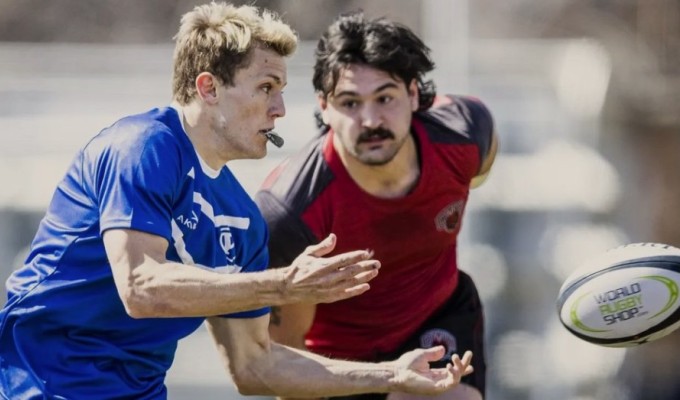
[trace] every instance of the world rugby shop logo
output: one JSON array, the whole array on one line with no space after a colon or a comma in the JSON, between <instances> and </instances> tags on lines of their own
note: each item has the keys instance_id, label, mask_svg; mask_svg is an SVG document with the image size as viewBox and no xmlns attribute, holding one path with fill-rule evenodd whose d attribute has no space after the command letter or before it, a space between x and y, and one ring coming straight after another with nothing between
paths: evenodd
<instances>
[{"instance_id":1,"label":"world rugby shop logo","mask_svg":"<svg viewBox=\"0 0 680 400\"><path fill-rule=\"evenodd\" d=\"M451 233L455 232L459 226L464 204L464 200L459 200L448 205L439 212L435 218L435 224L438 231L441 231Z\"/></svg>"},{"instance_id":2,"label":"world rugby shop logo","mask_svg":"<svg viewBox=\"0 0 680 400\"><path fill-rule=\"evenodd\" d=\"M455 337L449 332L445 330L436 328L426 331L420 338L420 342L421 348L430 348L434 346L444 346L446 351L441 360L450 359L453 354L457 352L457 342Z\"/></svg>"}]
</instances>

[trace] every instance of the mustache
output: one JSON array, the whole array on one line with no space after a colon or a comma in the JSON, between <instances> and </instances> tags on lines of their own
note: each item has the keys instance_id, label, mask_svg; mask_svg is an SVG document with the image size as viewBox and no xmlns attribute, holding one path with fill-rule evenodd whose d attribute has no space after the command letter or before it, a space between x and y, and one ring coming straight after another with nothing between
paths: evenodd
<instances>
[{"instance_id":1,"label":"mustache","mask_svg":"<svg viewBox=\"0 0 680 400\"><path fill-rule=\"evenodd\" d=\"M376 139L394 139L395 137L394 133L391 130L383 128L377 128L373 129L366 129L359 134L357 141L357 143L367 142Z\"/></svg>"}]
</instances>

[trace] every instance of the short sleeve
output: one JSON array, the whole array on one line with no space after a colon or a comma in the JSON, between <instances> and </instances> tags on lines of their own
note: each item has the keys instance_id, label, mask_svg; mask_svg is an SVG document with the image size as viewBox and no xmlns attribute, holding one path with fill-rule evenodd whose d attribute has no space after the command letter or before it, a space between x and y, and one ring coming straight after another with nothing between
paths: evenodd
<instances>
[{"instance_id":1,"label":"short sleeve","mask_svg":"<svg viewBox=\"0 0 680 400\"><path fill-rule=\"evenodd\" d=\"M262 190L256 194L255 200L263 215L267 223L270 236L268 245L270 254L269 267L281 267L290 265L295 259L307 246L314 244L316 240L309 229L300 218L296 217L287 211L286 207L270 192L266 190Z\"/></svg>"},{"instance_id":2,"label":"short sleeve","mask_svg":"<svg viewBox=\"0 0 680 400\"><path fill-rule=\"evenodd\" d=\"M100 213L100 232L115 228L127 228L142 231L161 236L170 240L171 234L172 205L180 183L180 156L179 145L164 125L155 124L145 127L138 127L133 124L109 127L110 132L103 132L86 147L85 162L90 164L87 169L92 175L93 189Z\"/></svg>"},{"instance_id":3,"label":"short sleeve","mask_svg":"<svg viewBox=\"0 0 680 400\"><path fill-rule=\"evenodd\" d=\"M437 97L433 106L425 112L418 113L419 118L426 125L426 129L431 140L436 143L458 145L472 144L476 147L477 158L474 166L470 166L469 170L465 174L472 178L478 173L481 167L490 155L494 131L494 125L491 113L481 101L473 97L465 96L446 95Z\"/></svg>"},{"instance_id":4,"label":"short sleeve","mask_svg":"<svg viewBox=\"0 0 680 400\"><path fill-rule=\"evenodd\" d=\"M477 145L479 150L480 166L484 164L485 160L489 157L491 148L494 131L494 125L493 118L490 111L480 100L473 97L461 97L457 100L464 104L464 107L468 109L471 121L471 138Z\"/></svg>"}]
</instances>

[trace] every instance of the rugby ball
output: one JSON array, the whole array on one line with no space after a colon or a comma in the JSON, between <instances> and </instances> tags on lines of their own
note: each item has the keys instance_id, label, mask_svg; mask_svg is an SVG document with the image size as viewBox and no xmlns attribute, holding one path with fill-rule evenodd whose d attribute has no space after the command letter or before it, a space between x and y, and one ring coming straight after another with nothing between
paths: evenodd
<instances>
[{"instance_id":1,"label":"rugby ball","mask_svg":"<svg viewBox=\"0 0 680 400\"><path fill-rule=\"evenodd\" d=\"M574 335L584 340L595 344L612 347L627 347L634 346L658 339L670 333L680 326L680 249L667 245L656 243L635 243L614 248L588 260L568 277L560 289L557 301L557 310L561 323Z\"/></svg>"}]
</instances>

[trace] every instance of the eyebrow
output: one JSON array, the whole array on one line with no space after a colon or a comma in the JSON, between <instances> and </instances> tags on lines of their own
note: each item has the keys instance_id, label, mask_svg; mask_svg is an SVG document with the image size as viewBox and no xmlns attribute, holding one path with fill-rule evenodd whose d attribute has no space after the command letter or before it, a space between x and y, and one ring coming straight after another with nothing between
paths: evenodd
<instances>
[{"instance_id":1,"label":"eyebrow","mask_svg":"<svg viewBox=\"0 0 680 400\"><path fill-rule=\"evenodd\" d=\"M393 82L389 82L380 86L373 91L374 94L382 91L389 88L398 88L397 84ZM358 96L358 93L354 91L347 90L338 93L333 96L337 98L344 96Z\"/></svg>"},{"instance_id":2,"label":"eyebrow","mask_svg":"<svg viewBox=\"0 0 680 400\"><path fill-rule=\"evenodd\" d=\"M277 75L270 73L265 76L267 76L271 78L279 85L283 87L287 86L287 82L283 83L282 79Z\"/></svg>"}]
</instances>

